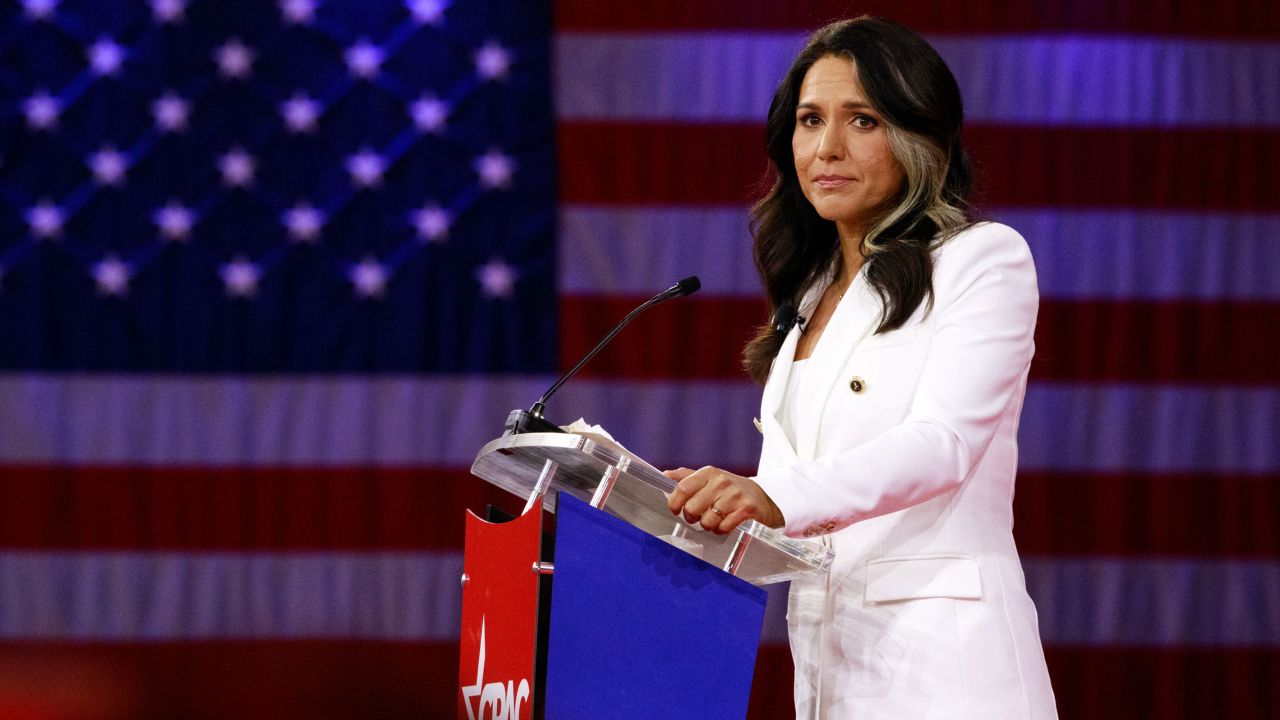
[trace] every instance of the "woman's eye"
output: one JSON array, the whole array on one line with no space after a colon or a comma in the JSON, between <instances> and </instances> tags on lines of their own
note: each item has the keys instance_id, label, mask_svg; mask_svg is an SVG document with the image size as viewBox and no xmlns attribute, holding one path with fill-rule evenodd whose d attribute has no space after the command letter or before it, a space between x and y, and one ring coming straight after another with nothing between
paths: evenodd
<instances>
[{"instance_id":1,"label":"woman's eye","mask_svg":"<svg viewBox=\"0 0 1280 720\"><path fill-rule=\"evenodd\" d=\"M814 114L808 114L801 117L800 122L804 127L814 127L820 124L820 118Z\"/></svg>"},{"instance_id":2,"label":"woman's eye","mask_svg":"<svg viewBox=\"0 0 1280 720\"><path fill-rule=\"evenodd\" d=\"M858 115L854 117L853 122L855 126L861 129L870 129L875 127L879 124L875 119L867 115Z\"/></svg>"}]
</instances>

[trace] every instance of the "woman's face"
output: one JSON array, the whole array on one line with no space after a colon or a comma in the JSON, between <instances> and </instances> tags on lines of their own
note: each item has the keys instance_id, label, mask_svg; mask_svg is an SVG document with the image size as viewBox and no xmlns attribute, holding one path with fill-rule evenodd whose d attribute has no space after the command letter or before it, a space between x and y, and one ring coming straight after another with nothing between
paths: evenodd
<instances>
[{"instance_id":1,"label":"woman's face","mask_svg":"<svg viewBox=\"0 0 1280 720\"><path fill-rule=\"evenodd\" d=\"M860 234L876 213L894 197L903 182L903 172L891 151L883 120L866 99L852 61L828 55L814 63L805 75L800 88L792 146L795 168L804 195L822 218L838 223L842 237L847 231Z\"/></svg>"}]
</instances>

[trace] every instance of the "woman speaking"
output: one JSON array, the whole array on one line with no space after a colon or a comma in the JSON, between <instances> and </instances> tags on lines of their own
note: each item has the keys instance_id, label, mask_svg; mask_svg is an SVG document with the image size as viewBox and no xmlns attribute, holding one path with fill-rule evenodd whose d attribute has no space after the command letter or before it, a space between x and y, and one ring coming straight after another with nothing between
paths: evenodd
<instances>
[{"instance_id":1,"label":"woman speaking","mask_svg":"<svg viewBox=\"0 0 1280 720\"><path fill-rule=\"evenodd\" d=\"M766 143L774 174L770 192L751 210L755 260L775 319L752 339L744 353L746 370L764 386L760 418L764 446L757 475L749 479L712 467L668 471L679 483L670 498L670 510L715 532L727 532L748 518L828 545L836 555L828 577L792 582L788 617L799 718L1046 718L1057 716L1032 604L1012 536L1012 503L1017 457L1016 437L1033 345L1038 295L1033 261L1023 237L1005 225L973 221L968 200L972 172L961 141L962 105L956 81L938 54L914 32L886 20L864 17L825 26L811 37L776 91L767 118Z\"/></svg>"}]
</instances>

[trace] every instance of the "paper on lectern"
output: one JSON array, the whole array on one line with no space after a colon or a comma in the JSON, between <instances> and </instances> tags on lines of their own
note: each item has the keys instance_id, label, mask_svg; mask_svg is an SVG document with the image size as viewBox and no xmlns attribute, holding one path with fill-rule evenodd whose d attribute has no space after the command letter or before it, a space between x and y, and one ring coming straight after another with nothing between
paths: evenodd
<instances>
[{"instance_id":1,"label":"paper on lectern","mask_svg":"<svg viewBox=\"0 0 1280 720\"><path fill-rule=\"evenodd\" d=\"M568 432L585 437L630 459L632 465L644 467L656 473L661 472L644 460L627 449L606 430L599 425L589 424L583 418L579 419L560 428Z\"/></svg>"}]
</instances>

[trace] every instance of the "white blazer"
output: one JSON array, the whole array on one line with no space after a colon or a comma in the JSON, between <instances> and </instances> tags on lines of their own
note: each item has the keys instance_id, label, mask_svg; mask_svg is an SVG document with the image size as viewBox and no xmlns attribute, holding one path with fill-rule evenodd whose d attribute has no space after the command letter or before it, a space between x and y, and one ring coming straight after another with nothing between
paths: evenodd
<instances>
[{"instance_id":1,"label":"white blazer","mask_svg":"<svg viewBox=\"0 0 1280 720\"><path fill-rule=\"evenodd\" d=\"M1034 264L1025 240L1008 226L985 222L956 235L935 251L933 310L922 305L901 329L876 336L881 302L860 273L838 305L808 363L794 402L801 404L793 445L779 420L800 330L792 328L776 359L761 399L763 449L757 481L785 515L785 534L827 542L836 553L827 579L793 582L788 611L798 718L968 718L1021 720L1057 717L1033 608L1012 537L1012 503L1017 457L1016 436L1033 344L1038 298ZM802 304L801 315L808 315L824 287L814 287Z\"/></svg>"}]
</instances>

